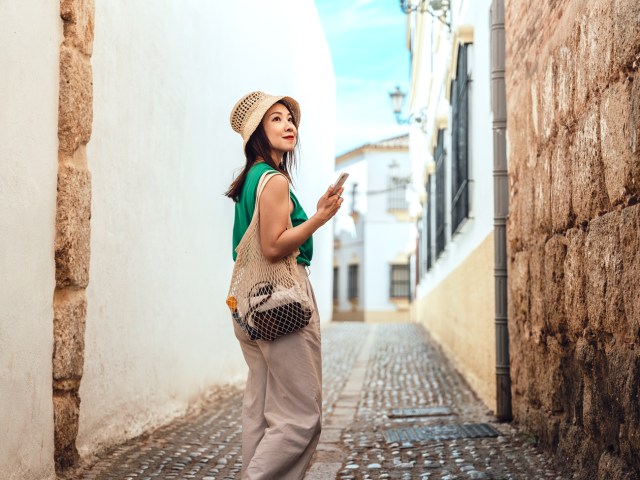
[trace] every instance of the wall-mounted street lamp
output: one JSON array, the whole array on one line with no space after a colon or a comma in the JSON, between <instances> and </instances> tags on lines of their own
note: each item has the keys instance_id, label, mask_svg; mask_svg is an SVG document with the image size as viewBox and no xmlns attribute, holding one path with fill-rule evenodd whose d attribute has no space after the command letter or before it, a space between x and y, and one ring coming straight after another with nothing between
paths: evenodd
<instances>
[{"instance_id":1,"label":"wall-mounted street lamp","mask_svg":"<svg viewBox=\"0 0 640 480\"><path fill-rule=\"evenodd\" d=\"M400 8L405 14L409 14L412 12L427 13L437 19L451 30L451 25L448 20L447 15L450 10L450 0L400 0Z\"/></svg>"},{"instance_id":2,"label":"wall-mounted street lamp","mask_svg":"<svg viewBox=\"0 0 640 480\"><path fill-rule=\"evenodd\" d=\"M406 93L402 91L399 86L396 86L394 91L388 93L391 100L394 114L398 124L411 124L416 123L420 124L424 131L425 126L426 114L426 109L422 109L416 114L410 113L409 117L403 118L401 116L402 109Z\"/></svg>"}]
</instances>

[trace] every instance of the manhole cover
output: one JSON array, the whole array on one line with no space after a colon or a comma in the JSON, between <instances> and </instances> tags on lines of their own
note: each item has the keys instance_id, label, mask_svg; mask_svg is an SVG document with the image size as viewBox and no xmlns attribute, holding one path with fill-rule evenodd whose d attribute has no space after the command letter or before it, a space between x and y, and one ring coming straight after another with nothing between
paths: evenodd
<instances>
[{"instance_id":1,"label":"manhole cover","mask_svg":"<svg viewBox=\"0 0 640 480\"><path fill-rule=\"evenodd\" d=\"M387 443L400 442L447 440L462 438L496 437L502 434L487 424L454 424L452 425L430 426L417 426L385 430L383 434Z\"/></svg>"},{"instance_id":2,"label":"manhole cover","mask_svg":"<svg viewBox=\"0 0 640 480\"><path fill-rule=\"evenodd\" d=\"M445 416L453 414L452 410L448 407L442 406L438 406L434 407L394 409L389 412L389 418L421 417L424 416Z\"/></svg>"}]
</instances>

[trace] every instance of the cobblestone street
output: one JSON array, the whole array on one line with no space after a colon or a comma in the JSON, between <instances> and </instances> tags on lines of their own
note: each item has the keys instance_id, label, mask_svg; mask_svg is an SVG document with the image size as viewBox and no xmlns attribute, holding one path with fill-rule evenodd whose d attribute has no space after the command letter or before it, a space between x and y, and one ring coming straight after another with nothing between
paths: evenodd
<instances>
[{"instance_id":1,"label":"cobblestone street","mask_svg":"<svg viewBox=\"0 0 640 480\"><path fill-rule=\"evenodd\" d=\"M323 330L324 374L324 426L321 440L307 479L528 479L567 479L572 477L557 461L536 449L525 433L508 424L495 423L491 414L472 392L420 326L413 324L378 325L354 323L334 323ZM69 474L67 479L195 479L206 480L239 478L241 428L240 423L241 389L232 385L213 389L202 402L185 416L153 432L102 453L98 459ZM487 424L498 432L498 437L456 438L447 428L462 424ZM423 427L443 427L427 439L403 437L403 432L426 432Z\"/></svg>"}]
</instances>

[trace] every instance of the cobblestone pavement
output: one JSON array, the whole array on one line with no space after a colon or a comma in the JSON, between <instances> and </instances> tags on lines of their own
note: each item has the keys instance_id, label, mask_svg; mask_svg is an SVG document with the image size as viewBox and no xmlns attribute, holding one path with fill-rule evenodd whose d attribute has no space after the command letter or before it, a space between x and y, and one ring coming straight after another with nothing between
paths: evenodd
<instances>
[{"instance_id":1,"label":"cobblestone pavement","mask_svg":"<svg viewBox=\"0 0 640 480\"><path fill-rule=\"evenodd\" d=\"M574 476L554 459L535 448L525 435L509 424L496 423L495 419L462 378L452 367L436 345L419 325L413 324L378 325L369 358L369 362L354 420L342 433L341 441L347 453L337 477L341 480L368 479L569 479ZM403 427L434 426L486 423L499 432L501 436L486 438L463 438L446 440L401 441L385 444L384 431ZM393 418L396 408L447 407L434 412L450 414L418 417Z\"/></svg>"},{"instance_id":2,"label":"cobblestone pavement","mask_svg":"<svg viewBox=\"0 0 640 480\"><path fill-rule=\"evenodd\" d=\"M420 326L413 324L374 325L357 323L335 323L323 329L324 430L320 445L308 478L313 479L466 479L571 479L572 475L528 442L526 437L509 424L495 424L491 415L452 367ZM199 405L184 416L159 429L101 453L94 461L66 475L67 480L182 479L217 480L238 478L241 466L240 447L241 433L240 414L242 391L236 385L214 388ZM494 438L459 439L385 443L384 432L399 427L479 423L490 424L502 434ZM448 407L438 416L393 418L392 409L432 407Z\"/></svg>"}]
</instances>

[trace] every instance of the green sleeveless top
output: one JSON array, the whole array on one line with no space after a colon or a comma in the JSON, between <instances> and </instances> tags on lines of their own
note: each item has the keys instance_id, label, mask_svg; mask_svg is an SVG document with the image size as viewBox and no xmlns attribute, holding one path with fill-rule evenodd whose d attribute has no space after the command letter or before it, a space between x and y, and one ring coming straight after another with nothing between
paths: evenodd
<instances>
[{"instance_id":1,"label":"green sleeveless top","mask_svg":"<svg viewBox=\"0 0 640 480\"><path fill-rule=\"evenodd\" d=\"M270 170L277 171L266 163L262 162L253 165L247 175L239 200L235 206L235 212L232 244L233 242L233 250L232 254L234 262L237 256L236 249L242 238L250 223L255 209L256 193L258 184L263 173ZM290 197L294 206L291 216L291 220L294 227L309 219L299 202L294 193L290 189ZM313 239L311 235L299 248L300 253L297 258L297 262L305 265L310 266L313 253Z\"/></svg>"}]
</instances>

